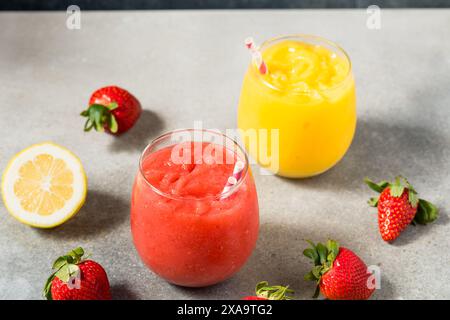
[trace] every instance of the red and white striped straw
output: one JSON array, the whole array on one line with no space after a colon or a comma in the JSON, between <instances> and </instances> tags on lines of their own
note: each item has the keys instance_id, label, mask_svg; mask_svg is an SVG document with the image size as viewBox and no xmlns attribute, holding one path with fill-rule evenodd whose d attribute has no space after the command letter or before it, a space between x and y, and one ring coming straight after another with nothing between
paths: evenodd
<instances>
[{"instance_id":1,"label":"red and white striped straw","mask_svg":"<svg viewBox=\"0 0 450 320\"><path fill-rule=\"evenodd\" d=\"M235 185L236 185L239 180L242 176L243 170L244 172L245 165L242 161L238 160L235 164L233 171L232 176L229 177L225 186L221 194L225 194L230 191L231 188Z\"/></svg>"},{"instance_id":2,"label":"red and white striped straw","mask_svg":"<svg viewBox=\"0 0 450 320\"><path fill-rule=\"evenodd\" d=\"M252 56L253 61L255 62L257 66L259 71L262 75L267 74L268 70L267 66L264 61L263 61L261 52L258 49L253 39L254 38L249 37L245 39L245 46L249 49Z\"/></svg>"}]
</instances>

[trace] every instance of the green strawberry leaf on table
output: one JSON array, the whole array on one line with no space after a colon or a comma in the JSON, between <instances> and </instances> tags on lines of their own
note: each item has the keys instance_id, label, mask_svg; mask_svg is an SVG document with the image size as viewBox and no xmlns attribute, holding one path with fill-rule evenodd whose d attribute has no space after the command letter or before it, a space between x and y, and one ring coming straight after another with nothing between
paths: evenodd
<instances>
[{"instance_id":1,"label":"green strawberry leaf on table","mask_svg":"<svg viewBox=\"0 0 450 320\"><path fill-rule=\"evenodd\" d=\"M263 298L270 300L289 300L293 298L289 295L294 293L293 289L289 289L289 286L269 286L268 282L266 281L262 281L257 284L255 289L257 298L258 297Z\"/></svg>"},{"instance_id":2,"label":"green strawberry leaf on table","mask_svg":"<svg viewBox=\"0 0 450 320\"><path fill-rule=\"evenodd\" d=\"M429 202L425 200L421 199L419 199L418 204L419 204L417 212L414 218L413 222L416 223L424 225L430 223L434 221L438 218L439 214L438 209L436 206Z\"/></svg>"}]
</instances>

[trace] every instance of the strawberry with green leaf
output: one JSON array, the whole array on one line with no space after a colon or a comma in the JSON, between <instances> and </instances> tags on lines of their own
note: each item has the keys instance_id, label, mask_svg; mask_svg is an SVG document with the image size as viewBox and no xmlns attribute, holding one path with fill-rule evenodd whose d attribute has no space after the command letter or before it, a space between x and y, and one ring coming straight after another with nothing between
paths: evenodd
<instances>
[{"instance_id":1,"label":"strawberry with green leaf","mask_svg":"<svg viewBox=\"0 0 450 320\"><path fill-rule=\"evenodd\" d=\"M256 287L254 296L248 296L243 298L243 300L289 300L293 298L289 295L295 293L287 286L269 286L268 281L263 281L258 283Z\"/></svg>"},{"instance_id":2,"label":"strawberry with green leaf","mask_svg":"<svg viewBox=\"0 0 450 320\"><path fill-rule=\"evenodd\" d=\"M394 241L406 227L411 224L426 224L432 222L438 218L438 210L436 206L425 200L419 199L416 191L411 185L405 177L397 176L392 184L387 181L383 181L376 183L367 178L364 181L370 188L381 195L377 198L372 198L368 201L369 205L378 208L378 218L379 230L384 241Z\"/></svg>"},{"instance_id":3,"label":"strawberry with green leaf","mask_svg":"<svg viewBox=\"0 0 450 320\"><path fill-rule=\"evenodd\" d=\"M372 294L374 290L369 282L370 274L366 265L357 255L347 248L341 247L336 241L328 240L326 245L319 243L315 244L309 240L311 247L304 250L303 254L312 260L314 265L311 271L304 276L305 280L317 282L316 290L313 297L317 298L320 291L327 299L334 300L367 300Z\"/></svg>"},{"instance_id":4,"label":"strawberry with green leaf","mask_svg":"<svg viewBox=\"0 0 450 320\"><path fill-rule=\"evenodd\" d=\"M60 257L54 262L53 267L55 271L48 279L44 288L44 295L46 299L51 300L111 300L110 287L106 272L101 265L91 260L83 259L84 251L81 247L79 247Z\"/></svg>"},{"instance_id":5,"label":"strawberry with green leaf","mask_svg":"<svg viewBox=\"0 0 450 320\"><path fill-rule=\"evenodd\" d=\"M130 93L126 90L116 86L107 86L97 90L91 95L88 109L82 112L80 115L87 118L84 126L84 131L89 131L94 128L97 131L101 132L105 131L112 134L120 134L125 132L131 128L136 123L140 116L142 109L138 100Z\"/></svg>"}]
</instances>

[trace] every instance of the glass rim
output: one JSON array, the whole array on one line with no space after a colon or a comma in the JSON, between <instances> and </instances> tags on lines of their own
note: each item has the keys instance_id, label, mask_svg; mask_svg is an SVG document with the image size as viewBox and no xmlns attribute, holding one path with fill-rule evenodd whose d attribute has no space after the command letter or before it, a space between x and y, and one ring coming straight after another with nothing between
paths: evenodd
<instances>
[{"instance_id":1,"label":"glass rim","mask_svg":"<svg viewBox=\"0 0 450 320\"><path fill-rule=\"evenodd\" d=\"M240 187L247 176L249 165L248 157L245 151L237 141L220 132L208 129L197 129L192 128L188 129L178 129L167 132L154 139L145 147L140 156L139 161L139 173L148 186L156 193L161 196L175 200L194 200L198 201L207 200L217 200L222 198L224 199L230 196ZM228 191L214 195L208 195L201 197L175 195L162 191L158 187L153 185L145 176L142 165L143 165L144 156L150 149L154 147L160 142L174 134L184 132L193 133L195 132L208 133L216 135L221 137L225 140L232 142L242 153L244 159L239 159L244 162L244 168L242 169L243 173L239 179ZM225 149L226 145L224 145Z\"/></svg>"},{"instance_id":2,"label":"glass rim","mask_svg":"<svg viewBox=\"0 0 450 320\"><path fill-rule=\"evenodd\" d=\"M316 91L320 93L328 92L336 89L344 85L352 75L352 65L351 60L347 52L339 45L335 42L320 36L298 33L300 34L291 34L278 36L270 38L266 40L257 48L261 53L272 44L278 41L284 40L295 39L310 39L327 44L342 54L345 58L348 64L348 69L346 74L343 80L336 84L332 86L325 89L317 89ZM257 76L262 82L265 85L270 88L279 92L286 92L293 93L296 95L308 95L312 93L309 91L298 91L294 92L291 90L283 90L277 87L266 81L260 73L261 72L256 72ZM252 65L257 67L255 61L252 60Z\"/></svg>"}]
</instances>

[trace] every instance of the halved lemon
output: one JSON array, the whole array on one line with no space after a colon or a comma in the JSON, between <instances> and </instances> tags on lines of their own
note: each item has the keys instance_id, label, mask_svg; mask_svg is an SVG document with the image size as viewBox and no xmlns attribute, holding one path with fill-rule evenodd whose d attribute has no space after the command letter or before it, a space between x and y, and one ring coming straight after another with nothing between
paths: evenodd
<instances>
[{"instance_id":1,"label":"halved lemon","mask_svg":"<svg viewBox=\"0 0 450 320\"><path fill-rule=\"evenodd\" d=\"M60 225L76 214L85 202L87 187L87 179L80 160L71 152L65 148L52 143L47 142L30 146L17 154L11 159L3 174L2 183L2 192L4 204L9 212L18 220L28 225L41 228L50 228Z\"/></svg>"}]
</instances>

